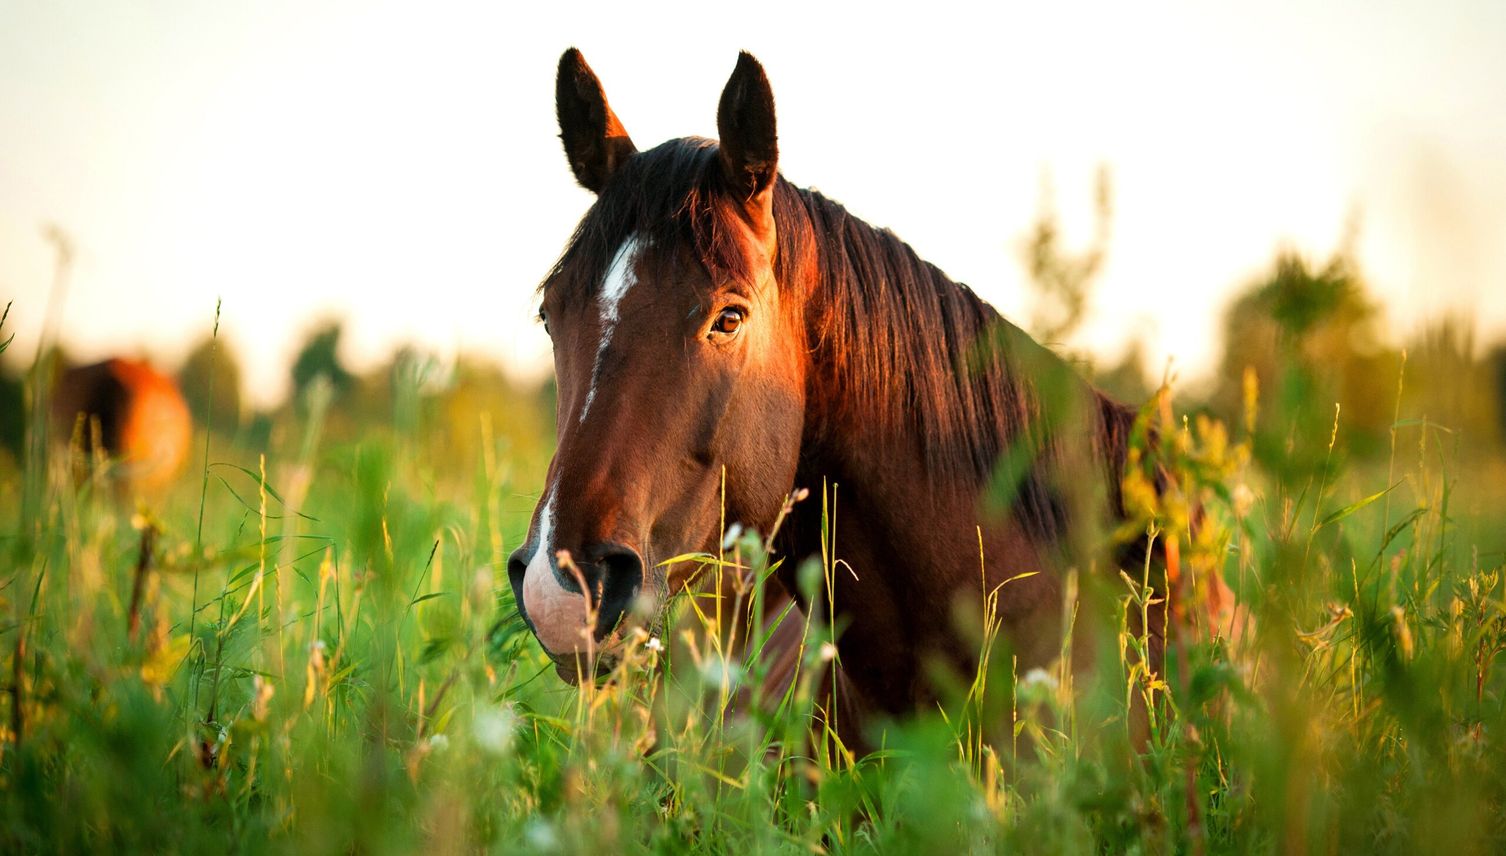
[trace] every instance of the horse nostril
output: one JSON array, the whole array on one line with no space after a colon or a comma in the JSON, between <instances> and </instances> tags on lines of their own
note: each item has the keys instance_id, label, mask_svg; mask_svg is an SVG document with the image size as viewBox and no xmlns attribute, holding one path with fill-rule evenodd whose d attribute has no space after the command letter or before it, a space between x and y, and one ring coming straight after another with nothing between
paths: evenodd
<instances>
[{"instance_id":1,"label":"horse nostril","mask_svg":"<svg viewBox=\"0 0 1506 856\"><path fill-rule=\"evenodd\" d=\"M532 630L532 624L526 612L523 593L523 588L526 570L530 557L523 547L510 553L507 565L508 576L516 607L524 621Z\"/></svg>"},{"instance_id":2,"label":"horse nostril","mask_svg":"<svg viewBox=\"0 0 1506 856\"><path fill-rule=\"evenodd\" d=\"M591 580L591 585L600 595L601 600L595 632L598 639L607 637L616 628L642 588L644 575L643 562L638 552L625 545L614 543L592 545L586 552L599 572L596 579Z\"/></svg>"},{"instance_id":3,"label":"horse nostril","mask_svg":"<svg viewBox=\"0 0 1506 856\"><path fill-rule=\"evenodd\" d=\"M507 567L509 578L515 587L520 586L530 557L526 554L524 548L519 548L510 554Z\"/></svg>"}]
</instances>

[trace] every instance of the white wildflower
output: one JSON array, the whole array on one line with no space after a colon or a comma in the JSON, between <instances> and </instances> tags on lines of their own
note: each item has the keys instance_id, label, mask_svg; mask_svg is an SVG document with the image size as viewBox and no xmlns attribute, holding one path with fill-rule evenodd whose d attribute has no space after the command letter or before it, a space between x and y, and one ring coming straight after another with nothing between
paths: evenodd
<instances>
[{"instance_id":1,"label":"white wildflower","mask_svg":"<svg viewBox=\"0 0 1506 856\"><path fill-rule=\"evenodd\" d=\"M742 675L742 669L738 664L730 662L720 656L709 656L704 659L700 665L701 678L708 684L726 688L734 687L740 682Z\"/></svg>"},{"instance_id":2,"label":"white wildflower","mask_svg":"<svg viewBox=\"0 0 1506 856\"><path fill-rule=\"evenodd\" d=\"M731 550L743 533L743 526L739 523L734 523L727 529L722 542L722 548L725 550Z\"/></svg>"},{"instance_id":3,"label":"white wildflower","mask_svg":"<svg viewBox=\"0 0 1506 856\"><path fill-rule=\"evenodd\" d=\"M660 652L663 650L663 642L656 636L651 636L644 645L649 651Z\"/></svg>"},{"instance_id":4,"label":"white wildflower","mask_svg":"<svg viewBox=\"0 0 1506 856\"><path fill-rule=\"evenodd\" d=\"M822 643L819 650L819 655L822 662L829 662L835 659L838 654L838 650L832 642L828 641Z\"/></svg>"},{"instance_id":5,"label":"white wildflower","mask_svg":"<svg viewBox=\"0 0 1506 856\"><path fill-rule=\"evenodd\" d=\"M1038 687L1053 691L1058 688L1058 681L1056 677L1044 669L1038 667L1029 670L1021 681L1021 689L1030 689Z\"/></svg>"},{"instance_id":6,"label":"white wildflower","mask_svg":"<svg viewBox=\"0 0 1506 856\"><path fill-rule=\"evenodd\" d=\"M1255 500L1255 495L1252 489L1246 484L1242 482L1233 489L1233 503L1236 514L1241 518L1247 516L1252 507Z\"/></svg>"},{"instance_id":7,"label":"white wildflower","mask_svg":"<svg viewBox=\"0 0 1506 856\"><path fill-rule=\"evenodd\" d=\"M498 709L485 709L477 714L473 722L473 733L475 741L483 750L495 756L504 756L510 752L515 735L519 725L519 718L511 704Z\"/></svg>"},{"instance_id":8,"label":"white wildflower","mask_svg":"<svg viewBox=\"0 0 1506 856\"><path fill-rule=\"evenodd\" d=\"M476 569L471 582L469 596L472 604L479 608L484 608L493 601L496 595L496 587L493 573L490 567L482 565Z\"/></svg>"},{"instance_id":9,"label":"white wildflower","mask_svg":"<svg viewBox=\"0 0 1506 856\"><path fill-rule=\"evenodd\" d=\"M524 830L524 837L531 848L537 851L550 851L558 849L560 845L559 838L553 827L546 821L535 819L527 824Z\"/></svg>"}]
</instances>

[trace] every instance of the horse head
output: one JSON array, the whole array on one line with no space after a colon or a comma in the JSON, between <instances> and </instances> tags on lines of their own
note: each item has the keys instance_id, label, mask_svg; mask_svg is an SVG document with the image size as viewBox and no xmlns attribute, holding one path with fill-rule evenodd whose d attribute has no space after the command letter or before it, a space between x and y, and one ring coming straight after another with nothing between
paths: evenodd
<instances>
[{"instance_id":1,"label":"horse head","mask_svg":"<svg viewBox=\"0 0 1506 856\"><path fill-rule=\"evenodd\" d=\"M721 98L718 113L720 143L687 137L639 152L609 105L600 83L579 52L571 49L560 60L557 88L558 117L566 155L578 181L598 196L541 288L540 316L552 340L557 390L557 447L526 543L509 557L510 580L521 614L567 680L577 676L580 655L610 648L626 615L654 616L669 593L686 582L661 561L691 551L715 548L723 518L761 527L771 524L793 484L804 420L806 341L797 306L780 280L799 259L781 259L775 222L779 185L773 97L764 71L749 54L742 54Z\"/></svg>"}]
</instances>

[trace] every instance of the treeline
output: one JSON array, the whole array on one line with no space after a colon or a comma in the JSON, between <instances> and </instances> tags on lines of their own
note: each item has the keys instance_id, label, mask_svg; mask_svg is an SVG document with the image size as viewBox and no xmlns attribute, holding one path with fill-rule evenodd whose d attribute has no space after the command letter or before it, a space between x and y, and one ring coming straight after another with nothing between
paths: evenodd
<instances>
[{"instance_id":1,"label":"treeline","mask_svg":"<svg viewBox=\"0 0 1506 856\"><path fill-rule=\"evenodd\" d=\"M1221 353L1210 376L1188 376L1176 391L1179 411L1203 410L1232 426L1248 424L1254 429L1255 455L1263 464L1317 471L1330 456L1329 447L1355 460L1375 459L1390 453L1394 427L1421 425L1454 455L1506 455L1506 341L1479 348L1473 320L1456 310L1422 321L1398 340L1387 336L1382 309L1370 292L1364 274L1346 243L1324 262L1315 262L1292 250L1279 250L1265 271L1238 291L1225 310L1221 327ZM1021 258L1035 293L1036 310L1029 321L1031 332L1046 343L1063 342L1081 325L1108 250L1112 204L1108 174L1100 171L1096 199L1097 220L1091 245L1077 253L1064 248L1054 212L1047 202L1022 247ZM1102 388L1127 403L1146 402L1163 380L1144 363L1142 343L1134 342L1120 362L1104 365L1085 354L1067 354Z\"/></svg>"},{"instance_id":2,"label":"treeline","mask_svg":"<svg viewBox=\"0 0 1506 856\"><path fill-rule=\"evenodd\" d=\"M1370 295L1359 267L1345 251L1318 265L1290 252L1279 254L1268 273L1240 294L1226 312L1223 332L1224 350L1207 404L1229 419L1244 409L1245 387L1253 382L1260 392L1258 405L1271 413L1256 423L1256 458L1317 471L1329 445L1295 442L1295 436L1322 437L1356 458L1377 458L1391 453L1394 427L1420 424L1427 440L1452 455L1499 454L1506 446L1506 342L1484 350L1476 346L1474 322L1460 314L1441 314L1418 325L1398 343L1388 341L1381 327L1381 310Z\"/></svg>"},{"instance_id":3,"label":"treeline","mask_svg":"<svg viewBox=\"0 0 1506 856\"><path fill-rule=\"evenodd\" d=\"M552 383L523 383L510 376L495 361L463 356L450 364L411 347L398 347L386 361L364 372L352 371L341 355L342 324L330 321L310 331L290 369L289 395L280 405L265 409L250 408L244 393L240 361L233 347L207 333L190 351L174 374L197 427L208 426L219 441L253 452L296 447L313 424L323 440L340 443L383 430L401 434L405 440L428 444L434 465L475 463L488 440L527 460L548 452L551 445L554 396ZM0 458L10 457L12 466L20 460L26 428L25 372L9 363L0 363ZM55 378L80 362L64 349L57 349L49 363Z\"/></svg>"},{"instance_id":4,"label":"treeline","mask_svg":"<svg viewBox=\"0 0 1506 856\"><path fill-rule=\"evenodd\" d=\"M1431 430L1454 454L1502 456L1506 451L1506 342L1479 348L1472 319L1454 312L1424 322L1399 341L1387 337L1382 313L1350 251L1342 248L1321 264L1285 249L1231 300L1222 320L1222 352L1209 376L1185 378L1177 391L1178 411L1206 410L1232 426L1247 424L1254 428L1255 454L1263 463L1317 470L1331 445L1357 461L1388 454L1398 419ZM303 430L295 416L317 415L325 436L341 440L378 428L432 439L439 454L473 460L487 431L528 456L548 450L554 402L553 384L522 385L494 363L473 357L446 364L412 347L399 347L386 362L364 372L353 372L341 358L341 324L331 321L310 331L291 366L289 399L275 408L253 411L245 405L240 365L234 350L206 333L175 373L196 422L235 444L262 450L282 440L280 432ZM1061 350L1103 389L1129 403L1147 402L1161 382L1160 374L1145 365L1139 342L1113 365L1061 346L1082 323L1109 247L1112 200L1107 173L1100 174L1096 201L1098 220L1091 245L1078 253L1065 250L1054 213L1045 205L1020 253L1037 301L1027 326L1038 339ZM11 352L0 366L0 449L18 456L25 429L23 374ZM74 362L60 350L50 364L59 373Z\"/></svg>"}]
</instances>

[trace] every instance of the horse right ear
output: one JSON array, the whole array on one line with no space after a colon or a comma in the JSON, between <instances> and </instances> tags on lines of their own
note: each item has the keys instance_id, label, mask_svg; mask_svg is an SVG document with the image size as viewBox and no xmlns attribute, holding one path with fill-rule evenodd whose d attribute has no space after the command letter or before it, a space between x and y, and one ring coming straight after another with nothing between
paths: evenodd
<instances>
[{"instance_id":1,"label":"horse right ear","mask_svg":"<svg viewBox=\"0 0 1506 856\"><path fill-rule=\"evenodd\" d=\"M770 247L774 247L773 188L777 179L778 151L774 101L770 85L762 66L750 53L742 52L720 99L717 122L720 139L719 151L723 174L731 191L743 206L750 222Z\"/></svg>"},{"instance_id":2,"label":"horse right ear","mask_svg":"<svg viewBox=\"0 0 1506 856\"><path fill-rule=\"evenodd\" d=\"M577 49L571 47L562 56L559 64L556 90L557 114L566 155L578 182L587 189L599 194L613 173L637 151L622 124L609 106L600 82Z\"/></svg>"}]
</instances>

